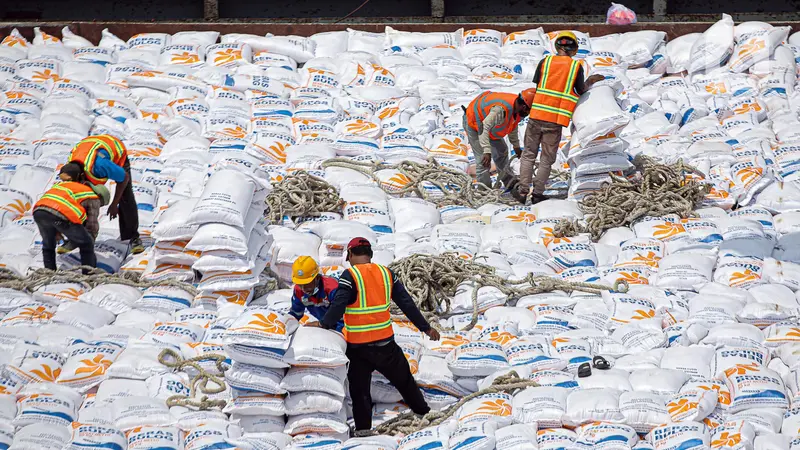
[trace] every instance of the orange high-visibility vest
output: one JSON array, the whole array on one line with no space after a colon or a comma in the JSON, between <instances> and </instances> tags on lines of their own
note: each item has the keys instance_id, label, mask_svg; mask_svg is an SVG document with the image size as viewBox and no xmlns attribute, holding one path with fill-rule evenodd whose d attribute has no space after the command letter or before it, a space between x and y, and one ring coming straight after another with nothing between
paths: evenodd
<instances>
[{"instance_id":1,"label":"orange high-visibility vest","mask_svg":"<svg viewBox=\"0 0 800 450\"><path fill-rule=\"evenodd\" d=\"M390 271L382 265L369 263L355 266L349 269L354 281L357 292L357 301L347 306L344 316L344 337L348 343L357 344L362 344L380 341L394 336L389 308L390 304L393 282Z\"/></svg>"},{"instance_id":2,"label":"orange high-visibility vest","mask_svg":"<svg viewBox=\"0 0 800 450\"><path fill-rule=\"evenodd\" d=\"M99 198L90 187L80 183L74 182L60 182L44 193L34 206L34 210L39 207L47 207L60 213L71 222L77 224L82 224L86 219L86 211L81 203L87 199L97 199Z\"/></svg>"},{"instance_id":3,"label":"orange high-visibility vest","mask_svg":"<svg viewBox=\"0 0 800 450\"><path fill-rule=\"evenodd\" d=\"M547 56L544 60L536 93L531 107L530 118L537 120L559 124L565 127L569 125L573 113L579 97L575 94L574 89L580 63L568 56Z\"/></svg>"},{"instance_id":4,"label":"orange high-visibility vest","mask_svg":"<svg viewBox=\"0 0 800 450\"><path fill-rule=\"evenodd\" d=\"M87 137L74 146L69 157L69 162L78 162L83 166L86 177L89 182L95 185L105 184L108 178L99 178L94 176L93 172L98 150L106 150L109 154L112 162L122 168L127 160L127 153L124 144L118 139L109 135L99 135Z\"/></svg>"},{"instance_id":5,"label":"orange high-visibility vest","mask_svg":"<svg viewBox=\"0 0 800 450\"><path fill-rule=\"evenodd\" d=\"M479 129L479 124L486 118L493 107L498 106L502 108L505 112L505 121L488 132L491 140L498 140L503 138L516 128L521 119L513 113L513 105L518 96L515 94L484 92L476 97L468 106L466 110L467 122L468 127L477 132Z\"/></svg>"}]
</instances>

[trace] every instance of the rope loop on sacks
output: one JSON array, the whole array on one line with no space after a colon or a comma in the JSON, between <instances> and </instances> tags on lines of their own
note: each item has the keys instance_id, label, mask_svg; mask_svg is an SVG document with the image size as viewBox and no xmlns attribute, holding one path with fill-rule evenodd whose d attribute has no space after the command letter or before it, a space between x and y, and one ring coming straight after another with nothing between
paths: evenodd
<instances>
[{"instance_id":1,"label":"rope loop on sacks","mask_svg":"<svg viewBox=\"0 0 800 450\"><path fill-rule=\"evenodd\" d=\"M374 431L379 434L392 435L407 435L428 427L440 425L454 416L461 407L470 400L486 394L505 392L512 394L520 390L530 387L539 387L538 383L532 380L522 379L516 371L512 370L507 374L497 377L489 387L463 397L459 401L443 410L439 411L432 410L423 416L410 412L403 413L375 427Z\"/></svg>"},{"instance_id":2,"label":"rope loop on sacks","mask_svg":"<svg viewBox=\"0 0 800 450\"><path fill-rule=\"evenodd\" d=\"M223 408L228 404L226 400L219 399L215 400L209 399L208 394L218 394L223 392L228 388L225 379L210 373L201 367L198 361L213 360L218 371L223 374L228 368L224 363L226 356L218 353L211 353L185 359L173 349L165 349L160 352L158 359L160 363L176 371L185 371L186 366L192 368L198 372L190 381L190 395L172 395L166 401L167 407L179 406L196 408L198 410L208 410L214 408ZM202 394L207 394L197 398L196 395L198 391ZM210 382L215 386L209 386Z\"/></svg>"},{"instance_id":3,"label":"rope loop on sacks","mask_svg":"<svg viewBox=\"0 0 800 450\"><path fill-rule=\"evenodd\" d=\"M268 206L267 217L272 224L280 224L285 217L315 216L325 212L334 212L341 213L344 203L335 188L323 179L312 175L305 171L299 170L287 176L275 185L264 201Z\"/></svg>"},{"instance_id":4,"label":"rope loop on sacks","mask_svg":"<svg viewBox=\"0 0 800 450\"><path fill-rule=\"evenodd\" d=\"M587 194L579 203L579 207L585 215L583 223L564 219L554 227L554 236L559 237L569 237L588 232L594 241L598 240L607 229L629 226L645 216L661 216L676 214L682 218L695 217L694 209L701 204L708 193L710 186L698 180L685 176L690 173L705 176L694 167L684 163L682 159L672 164L664 164L642 155L638 155L633 162L639 173L638 179L632 180L609 173L612 182L601 187L598 191Z\"/></svg>"},{"instance_id":5,"label":"rope loop on sacks","mask_svg":"<svg viewBox=\"0 0 800 450\"><path fill-rule=\"evenodd\" d=\"M498 289L507 296L506 304L524 296L556 291L572 292L576 291L599 294L604 291L619 292L628 292L628 282L619 278L612 287L602 284L567 281L543 275L530 274L521 280L506 279L496 274L494 267L463 259L453 253L446 253L438 256L415 254L394 262L388 266L401 281L426 319L440 331L449 330L440 325L439 320L452 315L451 299L455 296L458 286L465 282L473 282L472 299L472 317L470 322L462 331L469 331L476 325L481 312L478 303L478 292L480 288L490 286ZM407 320L400 309L392 302L391 309L394 319Z\"/></svg>"},{"instance_id":6,"label":"rope loop on sacks","mask_svg":"<svg viewBox=\"0 0 800 450\"><path fill-rule=\"evenodd\" d=\"M467 174L451 168L438 164L434 158L430 156L425 164L406 160L396 164L390 164L374 162L359 162L340 157L329 159L322 163L322 168L333 167L346 168L360 172L372 178L386 192L394 196L403 196L409 194L413 194L422 199L435 204L439 207L453 205L477 208L489 203L496 203L510 206L518 203L514 199L504 196L502 190L490 188L480 183L474 185L472 177ZM390 189L381 183L375 172L387 169L396 170L410 181L404 186L396 189ZM437 187L441 192L430 193L425 185Z\"/></svg>"},{"instance_id":7,"label":"rope loop on sacks","mask_svg":"<svg viewBox=\"0 0 800 450\"><path fill-rule=\"evenodd\" d=\"M8 288L21 291L32 292L45 285L56 283L81 283L93 288L99 285L110 284L117 284L140 288L148 288L158 286L169 286L179 288L193 295L197 295L197 289L191 284L170 279L151 281L142 280L139 274L128 271L122 271L115 274L111 274L101 269L88 266L80 266L68 269L62 269L54 271L49 269L43 268L36 269L24 276L20 276L8 269L0 268L0 288Z\"/></svg>"}]
</instances>

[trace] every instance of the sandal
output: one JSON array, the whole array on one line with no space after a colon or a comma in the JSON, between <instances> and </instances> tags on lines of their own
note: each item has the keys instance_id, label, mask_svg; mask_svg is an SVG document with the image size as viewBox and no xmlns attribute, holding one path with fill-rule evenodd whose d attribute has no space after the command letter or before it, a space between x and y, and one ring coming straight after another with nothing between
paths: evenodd
<instances>
[{"instance_id":1,"label":"sandal","mask_svg":"<svg viewBox=\"0 0 800 450\"><path fill-rule=\"evenodd\" d=\"M578 368L578 377L581 378L585 378L591 376L592 371L591 370L591 365L588 363L582 363Z\"/></svg>"},{"instance_id":2,"label":"sandal","mask_svg":"<svg viewBox=\"0 0 800 450\"><path fill-rule=\"evenodd\" d=\"M598 356L593 357L592 361L592 365L597 369L600 370L606 370L610 369L611 365L608 360L607 360L603 357L598 355Z\"/></svg>"}]
</instances>

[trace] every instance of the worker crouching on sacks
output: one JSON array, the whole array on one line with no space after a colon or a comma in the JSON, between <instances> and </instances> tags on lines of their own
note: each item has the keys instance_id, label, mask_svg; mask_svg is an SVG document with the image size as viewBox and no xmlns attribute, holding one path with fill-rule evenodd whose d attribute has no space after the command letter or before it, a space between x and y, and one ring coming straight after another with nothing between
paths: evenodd
<instances>
[{"instance_id":1,"label":"worker crouching on sacks","mask_svg":"<svg viewBox=\"0 0 800 450\"><path fill-rule=\"evenodd\" d=\"M90 186L77 181L82 171L80 165L71 163L62 167L59 176L61 181L45 192L33 207L33 217L41 235L42 243L43 264L46 269L56 270L56 246L59 234L80 249L81 265L96 267L96 256L94 250L94 242L99 230L98 216L102 206L108 204L110 195L107 189L102 185Z\"/></svg>"},{"instance_id":2,"label":"worker crouching on sacks","mask_svg":"<svg viewBox=\"0 0 800 450\"><path fill-rule=\"evenodd\" d=\"M108 208L108 215L112 220L119 215L120 240L129 242L131 251L134 255L143 252L144 248L138 232L138 209L132 186L132 179L130 169L130 164L124 144L118 139L109 135L88 136L74 146L69 157L69 162L79 163L83 168L87 181L93 185L104 185L109 178L116 182L115 195Z\"/></svg>"},{"instance_id":3,"label":"worker crouching on sacks","mask_svg":"<svg viewBox=\"0 0 800 450\"><path fill-rule=\"evenodd\" d=\"M559 34L555 41L556 55L547 56L539 63L532 81L537 84L536 92L531 106L530 115L525 134L525 149L521 158L518 200L524 204L530 191L532 180L533 184L532 204L535 204L546 199L544 195L545 185L549 178L552 165L555 163L563 127L569 126L573 112L580 96L593 84L604 79L603 75L593 75L584 81L584 70L580 63L573 58L579 48L575 34L567 31ZM533 176L538 150L541 144L541 154L535 178Z\"/></svg>"},{"instance_id":4,"label":"worker crouching on sacks","mask_svg":"<svg viewBox=\"0 0 800 450\"><path fill-rule=\"evenodd\" d=\"M372 373L376 370L388 379L400 393L404 401L415 414L427 414L430 410L411 373L409 365L402 350L394 340L389 301L394 301L413 324L433 340L440 339L439 333L429 325L402 284L387 267L370 262L373 254L369 241L362 237L351 240L347 247L347 259L351 267L340 276L339 286L329 309L319 326L326 329L335 329L340 319L344 318L344 336L347 343L347 355L349 359L348 378L356 432L370 430L372 423L372 400L370 392Z\"/></svg>"},{"instance_id":5,"label":"worker crouching on sacks","mask_svg":"<svg viewBox=\"0 0 800 450\"><path fill-rule=\"evenodd\" d=\"M527 89L518 95L507 93L484 92L479 95L466 107L463 122L463 126L476 160L476 177L479 182L491 188L490 167L493 160L497 169L498 177L505 187L515 195L517 181L509 166L509 151L504 139L507 135L518 158L522 153L518 133L518 123L528 114L535 95L535 89Z\"/></svg>"},{"instance_id":6,"label":"worker crouching on sacks","mask_svg":"<svg viewBox=\"0 0 800 450\"><path fill-rule=\"evenodd\" d=\"M300 256L294 261L292 269L292 280L294 284L290 313L294 317L300 321L306 310L320 322L327 312L338 288L338 282L335 278L319 274L318 266L315 260L309 256ZM341 319L337 324L335 330L341 333L345 323Z\"/></svg>"}]
</instances>

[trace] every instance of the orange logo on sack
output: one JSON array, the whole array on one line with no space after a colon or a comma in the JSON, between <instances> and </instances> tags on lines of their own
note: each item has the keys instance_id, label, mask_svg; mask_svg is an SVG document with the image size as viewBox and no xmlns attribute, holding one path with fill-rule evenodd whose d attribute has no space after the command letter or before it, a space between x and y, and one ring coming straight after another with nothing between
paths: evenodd
<instances>
[{"instance_id":1,"label":"orange logo on sack","mask_svg":"<svg viewBox=\"0 0 800 450\"><path fill-rule=\"evenodd\" d=\"M763 174L763 168L757 167L749 167L737 171L736 175L743 183L747 183L755 178L760 178Z\"/></svg>"},{"instance_id":2,"label":"orange logo on sack","mask_svg":"<svg viewBox=\"0 0 800 450\"><path fill-rule=\"evenodd\" d=\"M661 258L657 256L655 252L650 251L644 256L640 255L634 256L630 261L638 263L651 267L658 267L658 263Z\"/></svg>"},{"instance_id":3,"label":"orange logo on sack","mask_svg":"<svg viewBox=\"0 0 800 450\"><path fill-rule=\"evenodd\" d=\"M113 362L104 358L104 354L99 354L91 359L85 359L80 361L84 366L76 370L74 374L87 374L89 377L103 375L111 364Z\"/></svg>"},{"instance_id":4,"label":"orange logo on sack","mask_svg":"<svg viewBox=\"0 0 800 450\"><path fill-rule=\"evenodd\" d=\"M239 126L229 127L223 129L221 133L231 137L241 139L246 137L248 132Z\"/></svg>"},{"instance_id":5,"label":"orange logo on sack","mask_svg":"<svg viewBox=\"0 0 800 450\"><path fill-rule=\"evenodd\" d=\"M45 364L41 365L42 370L35 369L30 371L30 373L36 376L40 380L46 382L55 382L61 373L61 368L57 368L54 370L49 366Z\"/></svg>"},{"instance_id":6,"label":"orange logo on sack","mask_svg":"<svg viewBox=\"0 0 800 450\"><path fill-rule=\"evenodd\" d=\"M734 366L725 370L726 377L729 377L733 375L744 375L752 371L758 371L760 368L758 364L754 362L755 363L743 364L737 364Z\"/></svg>"},{"instance_id":7,"label":"orange logo on sack","mask_svg":"<svg viewBox=\"0 0 800 450\"><path fill-rule=\"evenodd\" d=\"M654 237L661 239L669 238L677 235L686 232L685 228L682 224L670 222L668 222L661 225L657 225L653 227L655 229L654 233Z\"/></svg>"},{"instance_id":8,"label":"orange logo on sack","mask_svg":"<svg viewBox=\"0 0 800 450\"><path fill-rule=\"evenodd\" d=\"M286 334L285 324L281 322L277 314L273 313L269 313L266 317L262 314L257 313L252 315L258 319L251 321L247 324L266 332L278 334Z\"/></svg>"},{"instance_id":9,"label":"orange logo on sack","mask_svg":"<svg viewBox=\"0 0 800 450\"><path fill-rule=\"evenodd\" d=\"M171 59L171 63L178 64L191 64L200 62L199 55L185 51L181 53L172 55Z\"/></svg>"},{"instance_id":10,"label":"orange logo on sack","mask_svg":"<svg viewBox=\"0 0 800 450\"><path fill-rule=\"evenodd\" d=\"M727 447L732 448L738 445L741 441L741 435L738 433L734 434L730 434L727 432L721 432L719 439L714 440L710 443L712 448L716 448Z\"/></svg>"},{"instance_id":11,"label":"orange logo on sack","mask_svg":"<svg viewBox=\"0 0 800 450\"><path fill-rule=\"evenodd\" d=\"M666 406L670 415L674 417L679 414L693 410L698 407L698 402L691 402L686 399L681 399L677 402L673 401L669 402Z\"/></svg>"},{"instance_id":12,"label":"orange logo on sack","mask_svg":"<svg viewBox=\"0 0 800 450\"><path fill-rule=\"evenodd\" d=\"M55 73L49 70L50 69L46 69L42 71L35 71L31 79L34 81L43 82L49 80L57 81L61 78Z\"/></svg>"},{"instance_id":13,"label":"orange logo on sack","mask_svg":"<svg viewBox=\"0 0 800 450\"><path fill-rule=\"evenodd\" d=\"M234 49L225 49L224 51L220 52L215 56L214 61L214 65L221 65L230 63L242 58L242 51Z\"/></svg>"},{"instance_id":14,"label":"orange logo on sack","mask_svg":"<svg viewBox=\"0 0 800 450\"><path fill-rule=\"evenodd\" d=\"M742 272L733 272L728 283L732 286L740 285L757 281L761 278L758 274L749 269L747 269Z\"/></svg>"},{"instance_id":15,"label":"orange logo on sack","mask_svg":"<svg viewBox=\"0 0 800 450\"><path fill-rule=\"evenodd\" d=\"M598 57L600 58L596 58L593 65L596 67L610 67L615 66L618 64L617 63L613 58L609 57Z\"/></svg>"},{"instance_id":16,"label":"orange logo on sack","mask_svg":"<svg viewBox=\"0 0 800 450\"><path fill-rule=\"evenodd\" d=\"M482 413L486 413L491 414L497 416L510 416L512 411L512 407L509 403L502 399L497 399L483 402L482 406L477 409L477 412Z\"/></svg>"},{"instance_id":17,"label":"orange logo on sack","mask_svg":"<svg viewBox=\"0 0 800 450\"><path fill-rule=\"evenodd\" d=\"M399 111L399 107L394 106L396 107L391 107L385 108L379 113L378 117L382 120L395 116Z\"/></svg>"},{"instance_id":18,"label":"orange logo on sack","mask_svg":"<svg viewBox=\"0 0 800 450\"><path fill-rule=\"evenodd\" d=\"M536 220L536 216L529 212L525 211L521 211L516 214L511 215L506 217L510 222L525 223L531 223Z\"/></svg>"},{"instance_id":19,"label":"orange logo on sack","mask_svg":"<svg viewBox=\"0 0 800 450\"><path fill-rule=\"evenodd\" d=\"M6 205L0 207L0 210L7 211L15 214L15 217L11 220L15 220L23 216L27 211L31 209L31 204L17 199Z\"/></svg>"}]
</instances>

